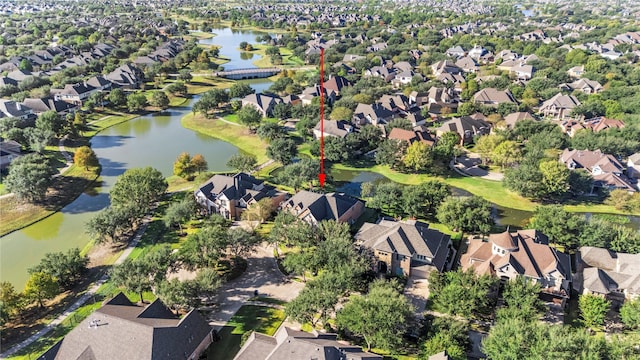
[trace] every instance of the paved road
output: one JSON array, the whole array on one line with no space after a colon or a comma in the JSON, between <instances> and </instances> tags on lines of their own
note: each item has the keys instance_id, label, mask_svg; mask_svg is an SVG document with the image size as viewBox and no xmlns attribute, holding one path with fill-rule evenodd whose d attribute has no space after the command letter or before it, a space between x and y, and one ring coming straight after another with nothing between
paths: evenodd
<instances>
[{"instance_id":1,"label":"paved road","mask_svg":"<svg viewBox=\"0 0 640 360\"><path fill-rule=\"evenodd\" d=\"M215 299L216 303L220 304L219 308L210 314L208 318L211 326L218 330L224 326L228 321L248 299L254 296L254 291L258 290L260 294L286 301L289 301L296 297L304 286L303 283L287 279L279 270L273 257L273 247L259 247L254 253L249 256L247 270L239 277L225 284L219 289Z\"/></svg>"},{"instance_id":2,"label":"paved road","mask_svg":"<svg viewBox=\"0 0 640 360\"><path fill-rule=\"evenodd\" d=\"M19 351L28 346L49 332L68 317L76 310L83 305L96 293L99 288L108 278L108 273L106 273L97 281L73 304L69 307L58 317L42 329L25 340L4 352L0 354L0 359L4 359L9 356L14 354ZM114 265L121 264L126 259L137 245L145 231L151 219L151 215L147 215L143 220L143 223L136 233L135 236L124 251L116 261Z\"/></svg>"}]
</instances>

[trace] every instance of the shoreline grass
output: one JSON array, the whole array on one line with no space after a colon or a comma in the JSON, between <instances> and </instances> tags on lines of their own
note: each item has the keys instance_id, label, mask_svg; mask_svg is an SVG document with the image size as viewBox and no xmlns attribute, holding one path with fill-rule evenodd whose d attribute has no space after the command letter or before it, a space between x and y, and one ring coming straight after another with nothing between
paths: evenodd
<instances>
[{"instance_id":1,"label":"shoreline grass","mask_svg":"<svg viewBox=\"0 0 640 360\"><path fill-rule=\"evenodd\" d=\"M186 128L208 136L222 140L231 144L237 147L243 151L257 157L258 164L265 163L268 159L266 152L267 144L256 136L250 133L246 127L233 125L216 119L208 119L200 115L195 115L191 113L184 116L181 120L182 126Z\"/></svg>"}]
</instances>

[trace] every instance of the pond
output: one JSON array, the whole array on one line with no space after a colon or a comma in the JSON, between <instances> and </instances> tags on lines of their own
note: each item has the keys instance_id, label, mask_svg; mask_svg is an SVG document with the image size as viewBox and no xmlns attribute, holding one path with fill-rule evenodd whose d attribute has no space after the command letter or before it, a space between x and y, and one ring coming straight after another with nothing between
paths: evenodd
<instances>
[{"instance_id":1,"label":"pond","mask_svg":"<svg viewBox=\"0 0 640 360\"><path fill-rule=\"evenodd\" d=\"M150 166L159 170L166 176L172 175L173 162L180 153L186 151L192 155L199 153L205 157L211 171L227 171L226 163L231 156L240 152L237 148L230 144L186 129L181 126L180 119L191 111L191 107L198 98L194 98L182 107L172 108L166 111L141 117L109 128L95 136L91 141L91 145L98 157L102 168L101 178L102 183L86 191L73 202L55 214L30 226L0 238L0 281L10 281L18 291L22 290L28 278L27 269L37 264L47 252L65 251L75 247L82 248L90 241L84 230L84 224L99 211L109 204L108 193L117 176L122 174L126 169ZM236 68L253 67L250 61L242 60L235 49L240 41L255 42L255 33L248 31L238 32L227 29L217 30L218 36L202 42L221 45L221 54L233 60L225 66ZM245 80L259 92L267 88L273 83L267 79Z\"/></svg>"}]
</instances>

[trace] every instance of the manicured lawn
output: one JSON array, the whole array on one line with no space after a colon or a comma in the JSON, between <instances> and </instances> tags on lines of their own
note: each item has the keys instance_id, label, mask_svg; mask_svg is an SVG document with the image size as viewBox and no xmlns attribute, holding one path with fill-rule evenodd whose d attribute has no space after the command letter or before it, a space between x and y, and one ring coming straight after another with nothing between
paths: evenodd
<instances>
[{"instance_id":1,"label":"manicured lawn","mask_svg":"<svg viewBox=\"0 0 640 360\"><path fill-rule=\"evenodd\" d=\"M241 342L244 334L248 332L255 331L269 335L273 335L285 319L284 310L267 307L252 305L243 305L223 328L219 332L221 339L210 347L207 358L214 360L232 360L241 347Z\"/></svg>"},{"instance_id":2,"label":"manicured lawn","mask_svg":"<svg viewBox=\"0 0 640 360\"><path fill-rule=\"evenodd\" d=\"M238 115L234 113L232 114L228 114L224 116L223 115L223 119L227 120L227 121L235 123L240 124L238 119Z\"/></svg>"},{"instance_id":3,"label":"manicured lawn","mask_svg":"<svg viewBox=\"0 0 640 360\"><path fill-rule=\"evenodd\" d=\"M256 136L249 133L248 129L242 126L233 125L214 119L209 119L205 118L199 114L195 116L191 113L183 117L181 122L184 127L198 132L230 143L236 146L243 151L256 156L259 164L263 163L267 161L266 150L267 144Z\"/></svg>"},{"instance_id":4,"label":"manicured lawn","mask_svg":"<svg viewBox=\"0 0 640 360\"><path fill-rule=\"evenodd\" d=\"M292 55L292 52L289 48L280 47L279 50L284 62L280 65L274 65L271 60L271 57L266 55L265 52L268 46L263 44L252 44L255 50L251 51L252 53L260 55L260 58L252 62L256 67L289 66L300 66L304 65L304 61L295 56Z\"/></svg>"},{"instance_id":5,"label":"manicured lawn","mask_svg":"<svg viewBox=\"0 0 640 360\"><path fill-rule=\"evenodd\" d=\"M190 83L186 84L189 94L199 94L205 92L214 88L218 88L223 89L230 88L236 81L219 78L214 78L206 76L194 75Z\"/></svg>"}]
</instances>

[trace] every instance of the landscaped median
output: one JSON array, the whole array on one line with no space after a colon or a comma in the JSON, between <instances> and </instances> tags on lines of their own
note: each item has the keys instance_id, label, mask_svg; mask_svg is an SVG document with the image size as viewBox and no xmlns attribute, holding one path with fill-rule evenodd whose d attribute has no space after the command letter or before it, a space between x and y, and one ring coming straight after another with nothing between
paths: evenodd
<instances>
[{"instance_id":1,"label":"landscaped median","mask_svg":"<svg viewBox=\"0 0 640 360\"><path fill-rule=\"evenodd\" d=\"M237 147L243 151L252 155L256 156L257 160L259 164L265 163L268 159L266 152L267 144L255 135L250 133L246 127L227 123L218 119L210 119L200 115L191 113L186 115L180 120L183 127L203 134L215 138L225 141Z\"/></svg>"}]
</instances>

